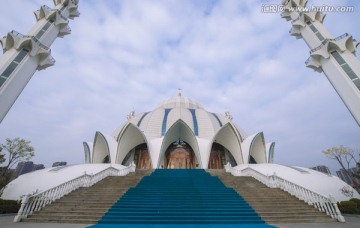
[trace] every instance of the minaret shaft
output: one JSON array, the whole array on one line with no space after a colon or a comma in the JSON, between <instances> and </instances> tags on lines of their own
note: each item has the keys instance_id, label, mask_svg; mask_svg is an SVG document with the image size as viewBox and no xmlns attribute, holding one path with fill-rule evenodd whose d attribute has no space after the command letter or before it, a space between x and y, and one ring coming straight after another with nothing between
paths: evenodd
<instances>
[{"instance_id":1,"label":"minaret shaft","mask_svg":"<svg viewBox=\"0 0 360 228\"><path fill-rule=\"evenodd\" d=\"M2 121L37 69L38 71L54 65L55 61L52 57L50 47L57 38L72 33L68 25L70 19L79 16L78 7L78 0L54 0L55 8L52 9L46 6L41 6L40 9L34 12L37 22L30 30L27 35L23 35L13 30L7 34L4 38L0 39L4 53L0 60L0 122Z\"/></svg>"},{"instance_id":2,"label":"minaret shaft","mask_svg":"<svg viewBox=\"0 0 360 228\"><path fill-rule=\"evenodd\" d=\"M298 39L302 38L310 49L310 57L306 62L306 66L320 72L324 73L346 106L360 127L360 60L355 56L356 48L359 43L346 33L338 37L334 38L323 24L325 15L316 11L312 12L308 11L301 12L293 9L304 9L308 0L283 0L282 2L285 9L281 16L287 20L291 20L292 27L289 33Z\"/></svg>"}]
</instances>

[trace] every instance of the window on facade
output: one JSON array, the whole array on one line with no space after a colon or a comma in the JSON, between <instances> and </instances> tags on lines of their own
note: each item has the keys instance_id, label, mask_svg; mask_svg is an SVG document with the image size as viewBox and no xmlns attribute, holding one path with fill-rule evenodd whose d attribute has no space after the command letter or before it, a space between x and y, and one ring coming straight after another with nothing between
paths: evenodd
<instances>
[{"instance_id":1,"label":"window on facade","mask_svg":"<svg viewBox=\"0 0 360 228\"><path fill-rule=\"evenodd\" d=\"M53 21L47 21L46 23L36 35L35 37L38 39L40 39L40 38L47 30L50 26L52 22Z\"/></svg>"},{"instance_id":2,"label":"window on facade","mask_svg":"<svg viewBox=\"0 0 360 228\"><path fill-rule=\"evenodd\" d=\"M29 51L26 49L22 49L17 55L14 59L4 71L0 76L0 87L4 84L8 77L9 77L19 64L24 58L28 53Z\"/></svg>"},{"instance_id":3,"label":"window on facade","mask_svg":"<svg viewBox=\"0 0 360 228\"><path fill-rule=\"evenodd\" d=\"M189 111L190 111L192 115L194 128L194 132L195 136L198 136L198 127L197 120L196 116L195 109L189 109Z\"/></svg>"},{"instance_id":4,"label":"window on facade","mask_svg":"<svg viewBox=\"0 0 360 228\"><path fill-rule=\"evenodd\" d=\"M307 23L312 31L313 31L320 41L324 41L325 40L323 36L322 35L313 24L309 21Z\"/></svg>"},{"instance_id":5,"label":"window on facade","mask_svg":"<svg viewBox=\"0 0 360 228\"><path fill-rule=\"evenodd\" d=\"M336 51L332 51L331 53L332 55L345 72L348 76L353 82L358 89L360 90L360 80L359 78L351 68L345 61L340 54Z\"/></svg>"}]
</instances>

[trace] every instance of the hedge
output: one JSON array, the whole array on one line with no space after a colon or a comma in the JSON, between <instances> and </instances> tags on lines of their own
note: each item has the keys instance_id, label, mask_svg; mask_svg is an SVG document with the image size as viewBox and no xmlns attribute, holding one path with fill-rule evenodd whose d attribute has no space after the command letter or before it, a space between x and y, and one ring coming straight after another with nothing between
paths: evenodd
<instances>
[{"instance_id":1,"label":"hedge","mask_svg":"<svg viewBox=\"0 0 360 228\"><path fill-rule=\"evenodd\" d=\"M17 201L11 200L6 200L0 199L0 214L15 213L17 213L20 208L21 204Z\"/></svg>"},{"instance_id":2,"label":"hedge","mask_svg":"<svg viewBox=\"0 0 360 228\"><path fill-rule=\"evenodd\" d=\"M353 198L348 201L343 201L339 203L339 210L342 212L340 213L349 214L360 214L360 199Z\"/></svg>"}]
</instances>

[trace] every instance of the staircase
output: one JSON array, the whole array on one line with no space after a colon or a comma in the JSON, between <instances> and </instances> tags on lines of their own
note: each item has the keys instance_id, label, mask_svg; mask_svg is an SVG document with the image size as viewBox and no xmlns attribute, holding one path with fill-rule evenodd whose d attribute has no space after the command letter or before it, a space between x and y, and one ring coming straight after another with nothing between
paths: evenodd
<instances>
[{"instance_id":1,"label":"staircase","mask_svg":"<svg viewBox=\"0 0 360 228\"><path fill-rule=\"evenodd\" d=\"M136 173L131 173L126 176L118 176L108 177L88 188L84 187L78 189L73 192L36 212L21 221L28 222L60 223L69 223L92 224L96 223L108 210L129 188L137 185L144 175L149 175L150 171L137 170Z\"/></svg>"},{"instance_id":2,"label":"staircase","mask_svg":"<svg viewBox=\"0 0 360 228\"><path fill-rule=\"evenodd\" d=\"M232 189L227 187L216 177L212 176L204 170L196 169L179 169L171 170L157 169L149 176L145 176L136 187L130 188L109 210L93 228L100 227L110 227L106 225L111 223L111 227L124 227L133 225L146 227L180 226L188 225L192 226L221 227L236 227L240 224L244 227L273 227L266 224L248 204Z\"/></svg>"},{"instance_id":3,"label":"staircase","mask_svg":"<svg viewBox=\"0 0 360 228\"><path fill-rule=\"evenodd\" d=\"M301 223L321 223L334 222L334 220L329 216L304 202L277 188L270 188L251 177L247 177L243 176L237 177L227 173L223 170L208 170L208 172L215 176L218 176L223 183L228 187L232 188L240 194L261 217L266 222L270 224Z\"/></svg>"}]
</instances>

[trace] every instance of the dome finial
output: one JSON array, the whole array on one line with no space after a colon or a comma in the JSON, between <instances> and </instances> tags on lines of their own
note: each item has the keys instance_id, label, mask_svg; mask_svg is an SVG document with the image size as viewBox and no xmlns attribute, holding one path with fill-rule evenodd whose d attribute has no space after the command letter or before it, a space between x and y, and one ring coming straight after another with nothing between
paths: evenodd
<instances>
[{"instance_id":1,"label":"dome finial","mask_svg":"<svg viewBox=\"0 0 360 228\"><path fill-rule=\"evenodd\" d=\"M178 88L178 96L181 96L181 88Z\"/></svg>"}]
</instances>

